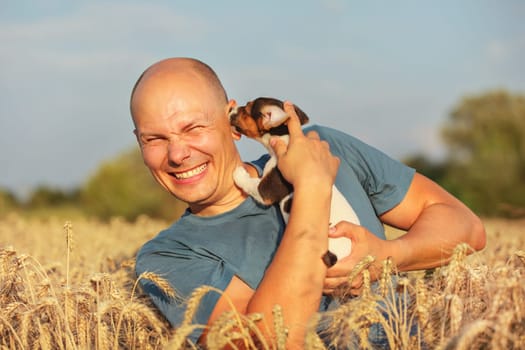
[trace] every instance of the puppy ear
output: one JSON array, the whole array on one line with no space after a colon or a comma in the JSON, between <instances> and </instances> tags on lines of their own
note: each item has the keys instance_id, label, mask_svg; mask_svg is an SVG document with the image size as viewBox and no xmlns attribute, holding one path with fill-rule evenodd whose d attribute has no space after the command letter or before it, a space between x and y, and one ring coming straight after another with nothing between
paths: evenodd
<instances>
[{"instance_id":1,"label":"puppy ear","mask_svg":"<svg viewBox=\"0 0 525 350\"><path fill-rule=\"evenodd\" d=\"M294 104L294 108L299 118L301 125L303 125L309 122L309 118L306 114L306 113L301 110L300 108L295 105Z\"/></svg>"}]
</instances>

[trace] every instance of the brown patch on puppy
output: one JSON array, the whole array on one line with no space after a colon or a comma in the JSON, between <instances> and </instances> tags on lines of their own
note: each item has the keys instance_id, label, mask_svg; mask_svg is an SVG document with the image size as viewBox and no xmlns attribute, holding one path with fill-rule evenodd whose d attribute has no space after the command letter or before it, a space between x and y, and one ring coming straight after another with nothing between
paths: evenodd
<instances>
[{"instance_id":1,"label":"brown patch on puppy","mask_svg":"<svg viewBox=\"0 0 525 350\"><path fill-rule=\"evenodd\" d=\"M336 255L329 251L327 251L321 258L326 267L330 268L331 267L336 264L336 263L338 259Z\"/></svg>"},{"instance_id":2,"label":"brown patch on puppy","mask_svg":"<svg viewBox=\"0 0 525 350\"><path fill-rule=\"evenodd\" d=\"M266 133L273 135L284 135L289 133L286 124L288 117L285 111L283 102L277 99L268 97L260 97L249 102L244 106L239 107L230 113L230 123L240 133L248 137L255 138L260 137ZM294 108L299 118L302 125L308 123L309 119L307 115L298 107L294 105Z\"/></svg>"},{"instance_id":3,"label":"brown patch on puppy","mask_svg":"<svg viewBox=\"0 0 525 350\"><path fill-rule=\"evenodd\" d=\"M259 129L256 121L247 110L247 107L240 107L235 111L230 114L230 122L233 127L240 133L250 138L256 138L261 137L263 133Z\"/></svg>"},{"instance_id":4,"label":"brown patch on puppy","mask_svg":"<svg viewBox=\"0 0 525 350\"><path fill-rule=\"evenodd\" d=\"M284 198L293 191L293 187L290 183L286 181L276 166L269 171L262 179L258 187L259 192L268 204L272 204L280 202Z\"/></svg>"}]
</instances>

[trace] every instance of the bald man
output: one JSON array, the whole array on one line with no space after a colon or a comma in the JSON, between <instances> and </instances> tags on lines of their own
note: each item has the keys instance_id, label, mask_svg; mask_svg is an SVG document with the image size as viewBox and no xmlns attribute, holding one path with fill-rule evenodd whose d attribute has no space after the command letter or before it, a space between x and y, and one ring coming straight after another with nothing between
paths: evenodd
<instances>
[{"instance_id":1,"label":"bald man","mask_svg":"<svg viewBox=\"0 0 525 350\"><path fill-rule=\"evenodd\" d=\"M232 175L236 166L244 166L252 176L259 176L269 156L244 164L234 144L241 137L230 128L228 115L237 102L228 99L220 80L211 68L198 60L187 58L169 58L153 64L141 76L132 91L130 106L136 135L145 163L158 183L176 197L189 205L182 217L142 247L138 254L136 268L138 274L149 270L163 276L182 297L188 297L195 288L206 284L224 291L223 296L211 292L203 299L195 318L196 323L208 325L230 308L229 299L241 314L262 313L267 324L271 326L273 305L281 305L288 333L287 348L302 349L307 322L314 313L334 307L336 303L330 294L345 282L353 266L367 255L375 256L378 262L391 256L400 271L430 268L446 263L456 245L464 241L477 251L485 246L485 232L481 221L463 204L439 186L420 174L349 135L314 124L303 133L292 105L286 102L285 109L290 116L290 142L288 146L275 139L271 143L278 157L278 165L283 175L294 187L294 201L288 223L285 227L278 208L261 206L235 186ZM182 320L186 305L178 298L171 298L151 281L142 280L143 289L175 328ZM343 221L328 231L331 189L334 183L351 203L360 219L361 227ZM328 234L334 237L345 236L353 240L352 254L327 270L321 258L327 249ZM406 230L407 234L395 240L385 240L383 223ZM206 331L197 328L189 337L192 342L205 342ZM274 334L261 326L264 336L271 340ZM351 288L358 294L360 281Z\"/></svg>"}]
</instances>

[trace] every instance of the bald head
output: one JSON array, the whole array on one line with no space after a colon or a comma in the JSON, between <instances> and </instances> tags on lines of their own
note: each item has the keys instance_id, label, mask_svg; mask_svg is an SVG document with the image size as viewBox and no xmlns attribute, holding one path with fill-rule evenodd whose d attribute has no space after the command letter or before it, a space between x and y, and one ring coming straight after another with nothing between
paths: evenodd
<instances>
[{"instance_id":1,"label":"bald head","mask_svg":"<svg viewBox=\"0 0 525 350\"><path fill-rule=\"evenodd\" d=\"M130 109L133 119L137 102L134 96L143 89L148 89L150 85L156 84L161 81L171 80L174 84L180 79L190 80L201 88L219 104L226 104L228 101L227 95L223 86L214 70L203 62L192 58L170 58L162 60L148 67L139 77L132 90L130 100Z\"/></svg>"}]
</instances>

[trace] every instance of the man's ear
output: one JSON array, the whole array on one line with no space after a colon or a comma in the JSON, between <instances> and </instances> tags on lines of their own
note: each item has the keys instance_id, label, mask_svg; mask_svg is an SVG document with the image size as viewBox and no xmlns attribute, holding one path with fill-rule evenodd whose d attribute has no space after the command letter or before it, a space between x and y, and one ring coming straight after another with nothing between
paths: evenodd
<instances>
[{"instance_id":1,"label":"man's ear","mask_svg":"<svg viewBox=\"0 0 525 350\"><path fill-rule=\"evenodd\" d=\"M229 101L227 105L227 115L229 116L232 111L236 106L237 108L237 104L236 100L233 99L229 100Z\"/></svg>"},{"instance_id":2,"label":"man's ear","mask_svg":"<svg viewBox=\"0 0 525 350\"><path fill-rule=\"evenodd\" d=\"M237 108L237 102L233 99L232 99L228 102L227 107L227 111L228 121L229 123L229 120L231 112ZM234 140L237 141L241 139L242 135L242 134L237 131L234 126L230 125L231 129L231 133Z\"/></svg>"}]
</instances>

